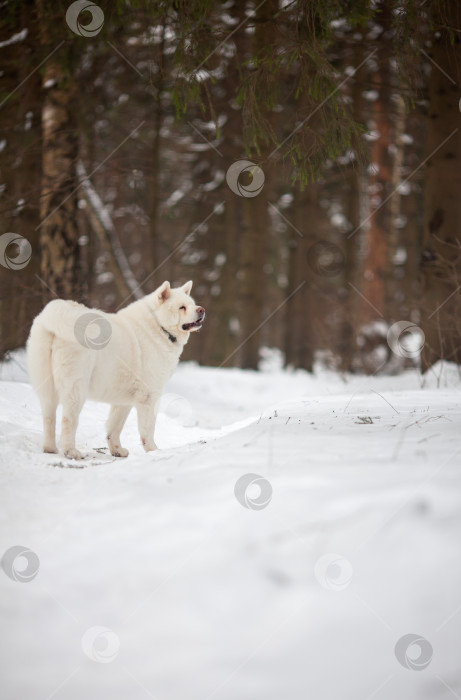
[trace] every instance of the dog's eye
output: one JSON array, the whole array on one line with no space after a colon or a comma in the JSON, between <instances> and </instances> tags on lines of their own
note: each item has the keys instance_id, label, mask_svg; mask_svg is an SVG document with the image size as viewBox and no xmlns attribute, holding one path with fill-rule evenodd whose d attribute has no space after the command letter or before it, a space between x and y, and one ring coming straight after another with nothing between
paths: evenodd
<instances>
[{"instance_id":1,"label":"dog's eye","mask_svg":"<svg viewBox=\"0 0 461 700\"><path fill-rule=\"evenodd\" d=\"M181 306L180 309L180 310L184 310L185 312L186 308L185 306Z\"/></svg>"}]
</instances>

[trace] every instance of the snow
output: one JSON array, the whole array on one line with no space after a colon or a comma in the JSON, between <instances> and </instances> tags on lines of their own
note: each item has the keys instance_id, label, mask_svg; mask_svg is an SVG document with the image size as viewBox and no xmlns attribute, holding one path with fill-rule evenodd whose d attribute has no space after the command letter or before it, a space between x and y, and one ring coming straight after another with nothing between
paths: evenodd
<instances>
[{"instance_id":1,"label":"snow","mask_svg":"<svg viewBox=\"0 0 461 700\"><path fill-rule=\"evenodd\" d=\"M208 192L216 190L219 186L225 179L225 172L219 169L213 173L213 179L210 181L201 185L200 186L200 190L204 192Z\"/></svg>"},{"instance_id":2,"label":"snow","mask_svg":"<svg viewBox=\"0 0 461 700\"><path fill-rule=\"evenodd\" d=\"M126 460L113 460L104 449L106 406L89 402L82 411L77 444L88 457L81 463L41 453L41 421L38 401L26 380L24 353L18 352L0 367L1 510L0 555L18 545L31 549L41 563L26 583L15 581L0 569L0 601L3 637L0 659L4 696L10 700L85 699L232 700L239 698L340 700L417 700L455 697L461 693L459 654L461 638L461 488L460 453L461 385L456 367L441 364L423 380L415 369L396 377L339 376L318 367L314 373L282 371L268 354L261 373L181 364L165 391L156 434L159 452L143 453L132 413L122 436L131 454ZM7 555L2 564L14 579ZM16 578L21 577L21 561L16 559ZM421 640L411 646L411 633Z\"/></svg>"},{"instance_id":3,"label":"snow","mask_svg":"<svg viewBox=\"0 0 461 700\"><path fill-rule=\"evenodd\" d=\"M363 91L362 94L367 101L371 101L372 102L376 101L379 97L379 92L373 89L374 90L371 90Z\"/></svg>"},{"instance_id":4,"label":"snow","mask_svg":"<svg viewBox=\"0 0 461 700\"><path fill-rule=\"evenodd\" d=\"M19 32L13 35L7 40L0 42L0 48L3 48L25 40L28 34L28 29L24 28Z\"/></svg>"}]
</instances>

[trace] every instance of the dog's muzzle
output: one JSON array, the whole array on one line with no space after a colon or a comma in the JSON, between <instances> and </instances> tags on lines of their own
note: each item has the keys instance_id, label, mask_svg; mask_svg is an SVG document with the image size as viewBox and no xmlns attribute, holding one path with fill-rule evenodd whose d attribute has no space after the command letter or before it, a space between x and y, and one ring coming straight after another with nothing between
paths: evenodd
<instances>
[{"instance_id":1,"label":"dog's muzzle","mask_svg":"<svg viewBox=\"0 0 461 700\"><path fill-rule=\"evenodd\" d=\"M198 317L196 321L182 325L182 329L186 331L190 331L191 330L200 328L202 324L205 317L205 309L202 307L197 307L196 312Z\"/></svg>"}]
</instances>

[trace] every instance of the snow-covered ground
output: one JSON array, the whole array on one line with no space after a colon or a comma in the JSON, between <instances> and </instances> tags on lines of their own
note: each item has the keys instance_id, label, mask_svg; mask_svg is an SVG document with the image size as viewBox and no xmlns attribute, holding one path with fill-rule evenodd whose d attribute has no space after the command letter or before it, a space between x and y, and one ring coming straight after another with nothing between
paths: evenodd
<instances>
[{"instance_id":1,"label":"snow-covered ground","mask_svg":"<svg viewBox=\"0 0 461 700\"><path fill-rule=\"evenodd\" d=\"M77 444L87 457L82 463L41 453L41 422L38 401L27 382L22 352L0 367L1 511L0 545L1 697L10 700L145 700L307 700L411 700L461 698L461 382L454 366L437 367L424 382L415 370L396 377L341 377L320 369L314 375L271 368L259 373L181 365L167 388L155 436L160 451L144 455L132 413L122 436L131 456L115 460L105 450L104 425L108 407L88 402L82 413Z\"/></svg>"}]
</instances>

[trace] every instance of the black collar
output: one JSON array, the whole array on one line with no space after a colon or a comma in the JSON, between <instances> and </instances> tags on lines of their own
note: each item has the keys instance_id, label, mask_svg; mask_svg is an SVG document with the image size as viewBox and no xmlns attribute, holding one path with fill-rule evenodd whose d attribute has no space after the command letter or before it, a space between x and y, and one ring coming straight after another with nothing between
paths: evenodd
<instances>
[{"instance_id":1,"label":"black collar","mask_svg":"<svg viewBox=\"0 0 461 700\"><path fill-rule=\"evenodd\" d=\"M164 331L168 337L169 341L173 342L171 343L176 343L178 338L173 335L166 329L162 326L161 327L162 331Z\"/></svg>"}]
</instances>

